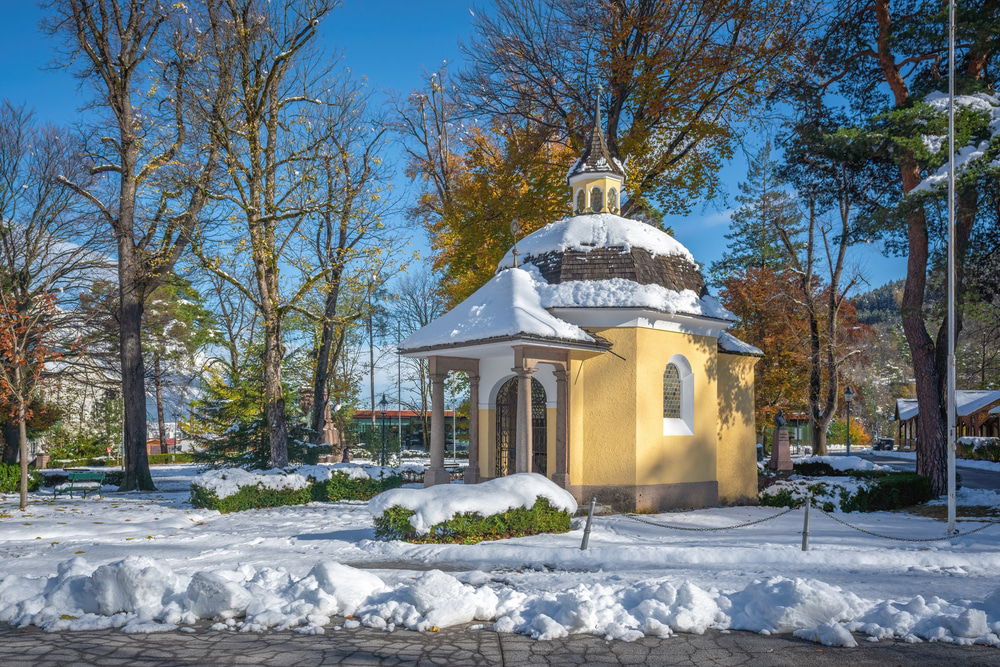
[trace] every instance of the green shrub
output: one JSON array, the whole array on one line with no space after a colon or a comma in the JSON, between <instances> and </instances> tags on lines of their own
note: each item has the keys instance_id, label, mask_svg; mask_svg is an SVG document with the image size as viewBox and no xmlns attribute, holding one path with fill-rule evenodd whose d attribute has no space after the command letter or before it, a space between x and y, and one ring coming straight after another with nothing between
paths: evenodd
<instances>
[{"instance_id":1,"label":"green shrub","mask_svg":"<svg viewBox=\"0 0 1000 667\"><path fill-rule=\"evenodd\" d=\"M427 535L418 535L409 520L414 511L397 506L391 507L374 520L376 537L389 540L400 539L417 543L454 543L471 544L483 541L547 533L564 533L570 529L570 513L553 507L546 498L539 496L531 508L517 507L502 513L486 516L475 512L458 514L446 521L433 525Z\"/></svg>"},{"instance_id":2,"label":"green shrub","mask_svg":"<svg viewBox=\"0 0 1000 667\"><path fill-rule=\"evenodd\" d=\"M20 465L0 464L0 493L19 493L20 489ZM29 469L28 474L28 492L37 490L41 481L42 476L33 469Z\"/></svg>"},{"instance_id":3,"label":"green shrub","mask_svg":"<svg viewBox=\"0 0 1000 667\"><path fill-rule=\"evenodd\" d=\"M329 480L321 482L315 482L311 487L313 500L331 502L346 500L368 500L384 491L402 486L404 479L400 476L389 476L382 479L360 478L353 478L342 472L333 472Z\"/></svg>"},{"instance_id":4,"label":"green shrub","mask_svg":"<svg viewBox=\"0 0 1000 667\"><path fill-rule=\"evenodd\" d=\"M794 473L806 476L835 476L843 473L836 471L830 464L823 462L805 462L801 463L795 463L793 466Z\"/></svg>"},{"instance_id":5,"label":"green shrub","mask_svg":"<svg viewBox=\"0 0 1000 667\"><path fill-rule=\"evenodd\" d=\"M195 507L218 510L223 513L281 506L306 504L312 500L311 487L300 489L270 489L257 485L240 487L237 493L223 498L218 498L214 492L192 483L191 490L191 502Z\"/></svg>"},{"instance_id":6,"label":"green shrub","mask_svg":"<svg viewBox=\"0 0 1000 667\"><path fill-rule=\"evenodd\" d=\"M195 459L193 455L189 453L176 453L172 454L152 454L148 455L148 461L150 465L189 463L194 462Z\"/></svg>"},{"instance_id":7,"label":"green shrub","mask_svg":"<svg viewBox=\"0 0 1000 667\"><path fill-rule=\"evenodd\" d=\"M898 509L926 502L934 498L929 477L908 472L898 473L890 473L876 480L874 484L863 489L841 504L843 511L857 511L866 512Z\"/></svg>"},{"instance_id":8,"label":"green shrub","mask_svg":"<svg viewBox=\"0 0 1000 667\"><path fill-rule=\"evenodd\" d=\"M61 469L87 467L104 467L110 464L109 460L104 458L82 458L69 460L59 459L60 460L52 459L50 461L51 467ZM115 463L113 460L110 463Z\"/></svg>"},{"instance_id":9,"label":"green shrub","mask_svg":"<svg viewBox=\"0 0 1000 667\"><path fill-rule=\"evenodd\" d=\"M1000 438L984 438L974 438L981 443L977 446L967 438L961 438L956 446L958 457L966 459L1000 462Z\"/></svg>"}]
</instances>

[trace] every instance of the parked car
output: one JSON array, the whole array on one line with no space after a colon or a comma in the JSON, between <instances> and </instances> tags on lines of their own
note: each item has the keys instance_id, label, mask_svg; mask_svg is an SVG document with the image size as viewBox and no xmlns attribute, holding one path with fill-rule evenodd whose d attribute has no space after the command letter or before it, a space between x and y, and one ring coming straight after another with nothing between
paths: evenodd
<instances>
[{"instance_id":1,"label":"parked car","mask_svg":"<svg viewBox=\"0 0 1000 667\"><path fill-rule=\"evenodd\" d=\"M895 442L892 438L884 437L876 439L876 440L873 446L873 450L893 451Z\"/></svg>"}]
</instances>

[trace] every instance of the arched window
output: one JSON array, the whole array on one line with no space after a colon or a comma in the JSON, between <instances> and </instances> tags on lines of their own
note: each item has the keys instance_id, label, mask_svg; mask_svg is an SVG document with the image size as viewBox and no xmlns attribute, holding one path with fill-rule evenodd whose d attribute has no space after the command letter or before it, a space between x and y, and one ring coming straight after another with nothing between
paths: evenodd
<instances>
[{"instance_id":1,"label":"arched window","mask_svg":"<svg viewBox=\"0 0 1000 667\"><path fill-rule=\"evenodd\" d=\"M608 208L612 213L617 213L618 209L618 194L616 188L610 188L608 192Z\"/></svg>"},{"instance_id":2,"label":"arched window","mask_svg":"<svg viewBox=\"0 0 1000 667\"><path fill-rule=\"evenodd\" d=\"M663 417L669 419L679 419L681 416L681 397L682 390L680 372L675 364L671 363L666 366L663 378Z\"/></svg>"},{"instance_id":3,"label":"arched window","mask_svg":"<svg viewBox=\"0 0 1000 667\"><path fill-rule=\"evenodd\" d=\"M663 434L667 436L692 435L694 431L694 392L693 375L690 365L682 355L674 355L668 362L665 368L663 376Z\"/></svg>"},{"instance_id":4,"label":"arched window","mask_svg":"<svg viewBox=\"0 0 1000 667\"><path fill-rule=\"evenodd\" d=\"M595 186L591 191L590 200L590 207L592 211L597 212L601 211L604 207L603 196L602 190L598 187Z\"/></svg>"},{"instance_id":5,"label":"arched window","mask_svg":"<svg viewBox=\"0 0 1000 667\"><path fill-rule=\"evenodd\" d=\"M578 191L576 201L576 206L577 212L582 212L586 209L585 192L583 188Z\"/></svg>"}]
</instances>

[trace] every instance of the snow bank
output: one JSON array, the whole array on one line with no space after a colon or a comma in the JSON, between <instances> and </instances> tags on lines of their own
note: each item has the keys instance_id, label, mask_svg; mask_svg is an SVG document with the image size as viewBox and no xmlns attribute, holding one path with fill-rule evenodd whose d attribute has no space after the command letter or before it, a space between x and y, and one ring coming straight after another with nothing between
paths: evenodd
<instances>
[{"instance_id":1,"label":"snow bank","mask_svg":"<svg viewBox=\"0 0 1000 667\"><path fill-rule=\"evenodd\" d=\"M518 241L516 246L522 259L551 252L577 251L588 252L597 248L615 248L627 252L634 248L644 249L656 256L678 255L695 263L694 257L686 247L665 232L648 224L607 213L575 216L551 223ZM514 266L513 248L501 260L498 270Z\"/></svg>"},{"instance_id":2,"label":"snow bank","mask_svg":"<svg viewBox=\"0 0 1000 667\"><path fill-rule=\"evenodd\" d=\"M988 489L961 487L956 492L956 504L963 506L990 506L1000 508L1000 491ZM927 504L942 505L947 504L947 497L942 497L931 501Z\"/></svg>"},{"instance_id":3,"label":"snow bank","mask_svg":"<svg viewBox=\"0 0 1000 667\"><path fill-rule=\"evenodd\" d=\"M919 596L904 600L865 600L839 587L810 579L775 577L759 580L731 593L663 579L626 584L613 582L582 584L560 591L518 590L478 572L464 575L466 582L437 569L391 584L373 573L332 562L318 562L301 578L281 568L242 566L236 569L203 570L186 577L147 558L132 557L96 567L79 558L62 563L53 577L8 576L0 580L0 621L23 627L31 624L52 632L116 627L128 632L164 632L206 620L216 621L212 628L239 631L290 630L313 634L324 633L339 615L359 619L347 622L390 631L399 628L423 631L479 621L492 621L498 632L518 632L542 640L583 633L630 641L647 635L666 637L678 632L701 634L710 629L741 629L765 634L787 632L828 645L855 646L851 630L878 639L928 640L1000 646L1000 588L978 603Z\"/></svg>"},{"instance_id":4,"label":"snow bank","mask_svg":"<svg viewBox=\"0 0 1000 667\"><path fill-rule=\"evenodd\" d=\"M476 512L484 516L498 514L517 507L531 508L539 496L547 499L553 507L564 510L572 515L577 509L577 503L571 494L543 476L535 473L519 473L472 485L440 485L419 489L393 489L378 495L369 502L369 511L376 517L395 505L415 511L409 521L419 535L426 535L433 525L446 521L457 514Z\"/></svg>"},{"instance_id":5,"label":"snow bank","mask_svg":"<svg viewBox=\"0 0 1000 667\"><path fill-rule=\"evenodd\" d=\"M402 474L401 468L346 463L292 466L282 469L258 470L249 471L239 468L223 468L211 470L201 474L192 480L191 484L213 492L220 499L235 495L241 487L259 486L266 489L277 490L298 490L307 488L315 482L327 481L335 473L344 474L354 479L375 479Z\"/></svg>"},{"instance_id":6,"label":"snow bank","mask_svg":"<svg viewBox=\"0 0 1000 667\"><path fill-rule=\"evenodd\" d=\"M879 470L892 471L893 467L880 465L856 456L816 456L802 457L793 457L793 463L824 463L830 465L834 470L841 471L857 470L862 471Z\"/></svg>"},{"instance_id":7,"label":"snow bank","mask_svg":"<svg viewBox=\"0 0 1000 667\"><path fill-rule=\"evenodd\" d=\"M398 347L402 349L413 349L436 345L451 344L515 336L520 334L582 342L594 342L593 338L582 329L549 314L541 302L534 278L522 269L514 268L499 273L460 304L403 340Z\"/></svg>"},{"instance_id":8,"label":"snow bank","mask_svg":"<svg viewBox=\"0 0 1000 667\"><path fill-rule=\"evenodd\" d=\"M829 502L836 511L840 511L842 501L847 500L854 496L860 491L867 488L873 484L872 480L855 478L850 476L831 476L813 477L793 475L785 479L780 479L763 489L760 493L761 497L774 496L784 492L789 492L793 500L802 502L811 497L813 504L822 506Z\"/></svg>"}]
</instances>

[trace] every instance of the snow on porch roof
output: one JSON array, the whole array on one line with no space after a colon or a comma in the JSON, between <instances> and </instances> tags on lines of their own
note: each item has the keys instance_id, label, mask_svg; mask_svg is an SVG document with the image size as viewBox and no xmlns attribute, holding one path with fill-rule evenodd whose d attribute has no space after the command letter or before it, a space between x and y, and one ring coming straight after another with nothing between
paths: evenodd
<instances>
[{"instance_id":1,"label":"snow on porch roof","mask_svg":"<svg viewBox=\"0 0 1000 667\"><path fill-rule=\"evenodd\" d=\"M560 341L591 346L599 345L597 341L582 329L553 316L543 308L533 278L523 269L513 268L500 272L478 290L454 308L415 332L400 343L399 349L404 352L451 345L521 337L544 340Z\"/></svg>"},{"instance_id":2,"label":"snow on porch roof","mask_svg":"<svg viewBox=\"0 0 1000 667\"><path fill-rule=\"evenodd\" d=\"M961 417L970 415L995 402L1000 402L1000 390L956 390L956 414ZM916 399L908 398L901 398L896 400L897 412L901 421L905 421L914 417L918 414L919 410Z\"/></svg>"}]
</instances>

